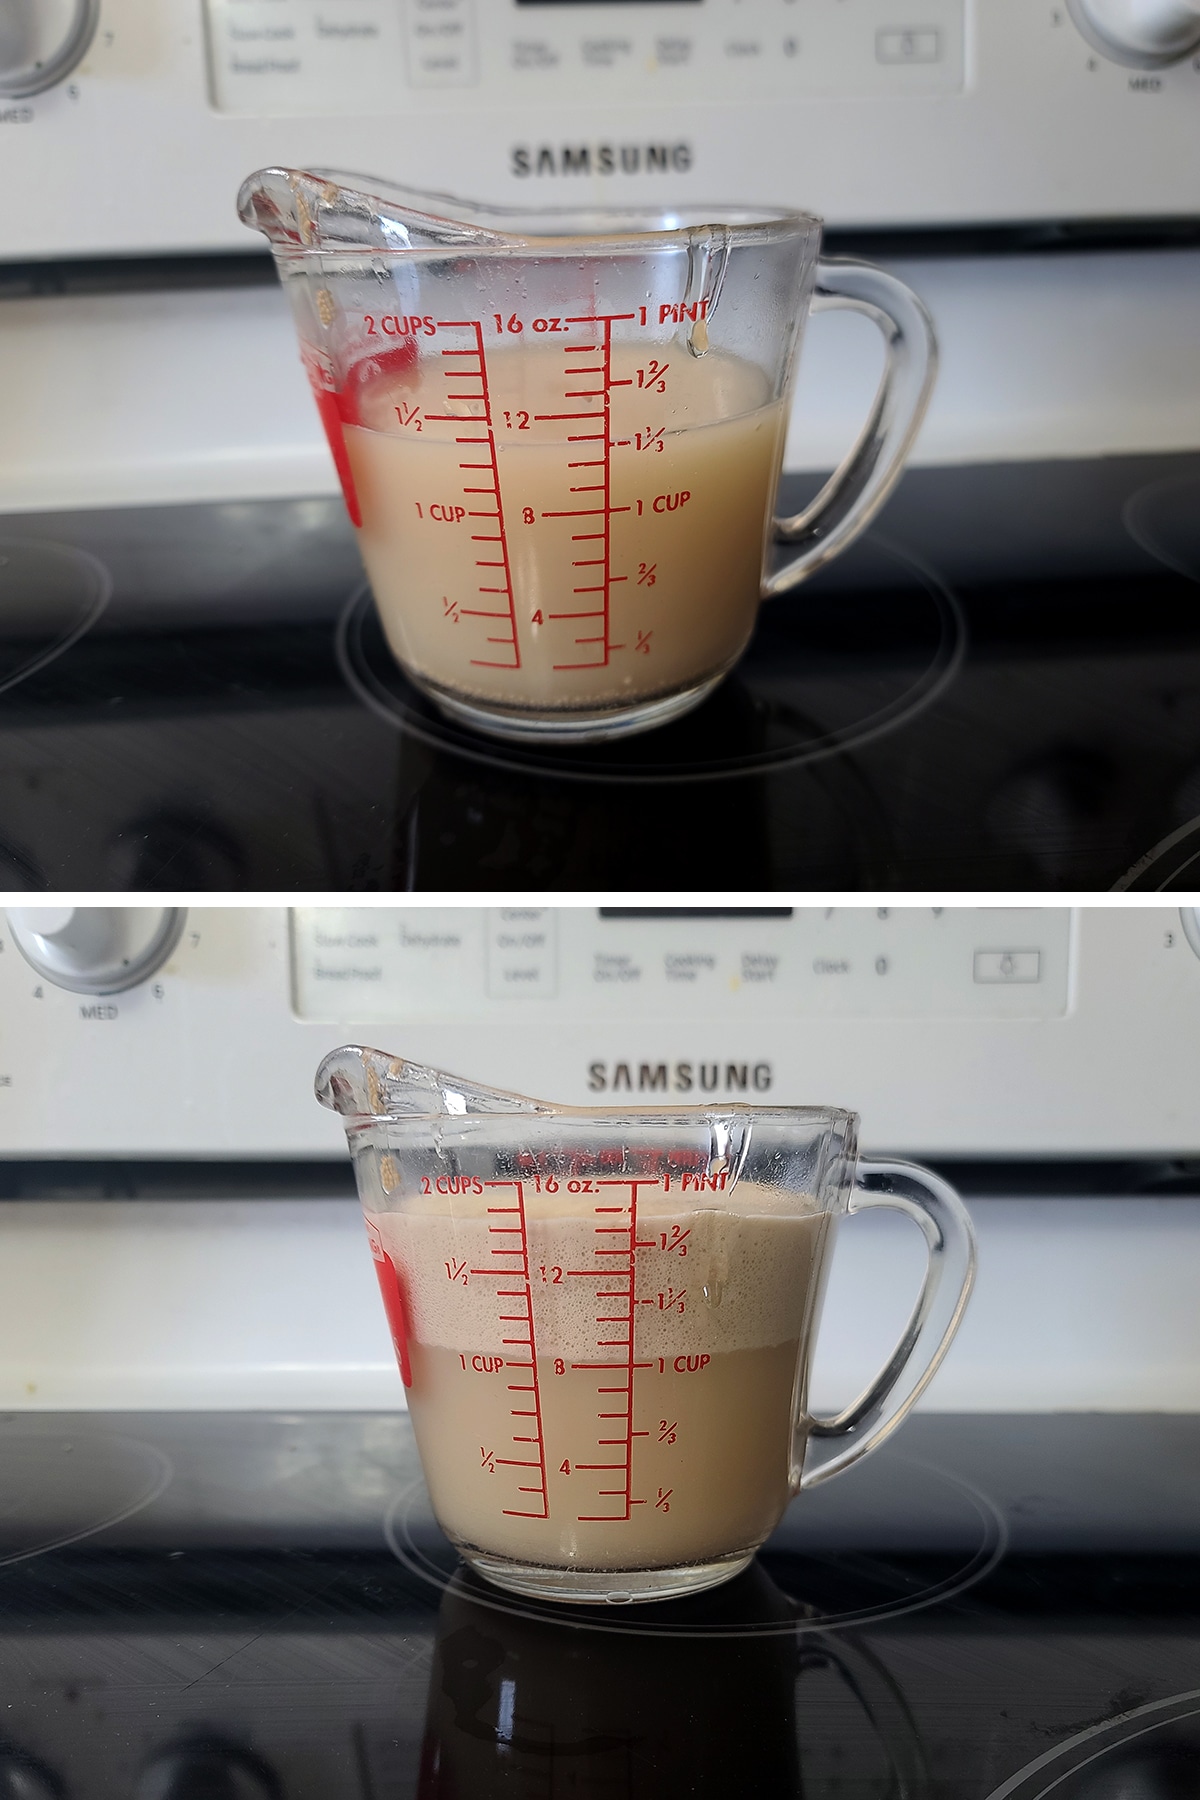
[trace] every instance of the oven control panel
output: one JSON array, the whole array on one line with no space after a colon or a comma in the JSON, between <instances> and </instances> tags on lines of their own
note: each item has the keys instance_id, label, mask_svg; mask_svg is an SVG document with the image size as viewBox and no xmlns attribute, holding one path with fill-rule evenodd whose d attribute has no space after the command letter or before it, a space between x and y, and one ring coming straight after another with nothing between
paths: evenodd
<instances>
[{"instance_id":1,"label":"oven control panel","mask_svg":"<svg viewBox=\"0 0 1200 1800\"><path fill-rule=\"evenodd\" d=\"M919 0L913 25L911 0L756 0L621 0L621 4L497 4L495 0L410 0L398 11L394 0L342 0L335 12L318 0L206 0L213 104L223 111L245 114L344 113L358 104L384 113L394 109L398 88L424 111L421 96L436 92L443 107L456 90L463 111L482 100L505 102L523 92L532 107L574 96L583 104L640 98L650 105L823 95L844 97L958 92L965 78L965 0Z\"/></svg>"},{"instance_id":2,"label":"oven control panel","mask_svg":"<svg viewBox=\"0 0 1200 1800\"><path fill-rule=\"evenodd\" d=\"M266 164L372 171L414 187L521 205L785 203L817 212L838 226L900 226L1195 215L1200 154L1200 37L1193 0L785 0L121 0L18 8L28 28L0 35L0 170L6 201L0 258L249 250L258 244L235 219L234 198L245 175Z\"/></svg>"},{"instance_id":3,"label":"oven control panel","mask_svg":"<svg viewBox=\"0 0 1200 1800\"><path fill-rule=\"evenodd\" d=\"M87 939L89 968L101 936L106 973L81 986L83 922L24 908L0 917L0 1156L333 1158L345 1154L340 1123L311 1097L317 1062L340 1042L361 1042L494 1085L570 1104L833 1103L860 1111L866 1145L892 1153L1001 1156L1200 1155L1195 1048L1200 1039L1200 965L1194 920L1173 907L629 909L362 905L336 908L197 907L167 925L161 908L110 909L102 931ZM153 941L158 947L124 984L112 976L113 946L130 955Z\"/></svg>"},{"instance_id":4,"label":"oven control panel","mask_svg":"<svg viewBox=\"0 0 1200 1800\"><path fill-rule=\"evenodd\" d=\"M503 1018L537 1032L579 1016L632 1020L1054 1018L1069 1010L1072 916L1064 909L621 908L583 909L525 907L371 910L352 908L294 910L292 925L293 1002L298 1018L335 1022Z\"/></svg>"}]
</instances>

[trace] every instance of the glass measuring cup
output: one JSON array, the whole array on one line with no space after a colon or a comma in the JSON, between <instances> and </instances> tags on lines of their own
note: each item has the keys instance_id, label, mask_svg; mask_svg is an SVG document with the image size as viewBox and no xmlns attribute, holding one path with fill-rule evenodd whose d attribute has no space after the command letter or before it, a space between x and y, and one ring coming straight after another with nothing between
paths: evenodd
<instances>
[{"instance_id":1,"label":"glass measuring cup","mask_svg":"<svg viewBox=\"0 0 1200 1800\"><path fill-rule=\"evenodd\" d=\"M322 174L270 168L250 176L239 194L240 218L269 237L389 645L408 676L449 715L493 736L585 742L652 728L700 703L738 659L750 638L760 598L788 591L846 547L876 513L897 477L927 403L937 359L931 323L919 299L897 279L863 262L819 261L820 220L790 211L716 208L505 212L373 182L361 190ZM857 444L812 504L795 517L773 520L797 347L809 311L845 307L872 318L886 340L885 375ZM798 547L782 569L765 573L771 531Z\"/></svg>"},{"instance_id":2,"label":"glass measuring cup","mask_svg":"<svg viewBox=\"0 0 1200 1800\"><path fill-rule=\"evenodd\" d=\"M433 1510L441 1527L475 1570L513 1592L577 1601L652 1600L699 1590L739 1572L774 1528L793 1494L846 1468L886 1438L925 1388L957 1329L974 1276L974 1236L962 1203L942 1180L909 1164L857 1161L855 1115L834 1108L563 1108L490 1089L353 1045L331 1053L317 1071L316 1097L342 1115ZM814 1419L807 1406L807 1380L836 1216L873 1207L897 1208L920 1225L929 1253L924 1288L894 1355L866 1392L836 1419Z\"/></svg>"}]
</instances>

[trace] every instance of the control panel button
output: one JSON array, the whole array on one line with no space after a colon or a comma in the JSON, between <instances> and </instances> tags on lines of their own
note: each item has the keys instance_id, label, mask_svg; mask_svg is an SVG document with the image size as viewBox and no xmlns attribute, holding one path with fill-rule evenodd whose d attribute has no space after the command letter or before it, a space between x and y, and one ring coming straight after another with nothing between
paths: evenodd
<instances>
[{"instance_id":1,"label":"control panel button","mask_svg":"<svg viewBox=\"0 0 1200 1800\"><path fill-rule=\"evenodd\" d=\"M1037 983L1041 978L1041 956L1038 950L979 950L974 955L974 980L978 983Z\"/></svg>"},{"instance_id":2,"label":"control panel button","mask_svg":"<svg viewBox=\"0 0 1200 1800\"><path fill-rule=\"evenodd\" d=\"M19 99L40 93L64 79L84 57L94 36L99 16L99 0L5 0L0 9L0 95Z\"/></svg>"},{"instance_id":3,"label":"control panel button","mask_svg":"<svg viewBox=\"0 0 1200 1800\"><path fill-rule=\"evenodd\" d=\"M61 907L9 908L7 918L14 943L36 972L54 985L76 993L103 995L125 991L148 979L166 961L180 938L186 909Z\"/></svg>"},{"instance_id":4,"label":"control panel button","mask_svg":"<svg viewBox=\"0 0 1200 1800\"><path fill-rule=\"evenodd\" d=\"M1155 68L1181 60L1200 45L1200 0L1067 0L1071 18L1087 41L1106 58L1132 67Z\"/></svg>"},{"instance_id":5,"label":"control panel button","mask_svg":"<svg viewBox=\"0 0 1200 1800\"><path fill-rule=\"evenodd\" d=\"M876 33L876 57L880 63L890 64L936 63L942 59L942 34L935 28L924 29L882 29Z\"/></svg>"}]
</instances>

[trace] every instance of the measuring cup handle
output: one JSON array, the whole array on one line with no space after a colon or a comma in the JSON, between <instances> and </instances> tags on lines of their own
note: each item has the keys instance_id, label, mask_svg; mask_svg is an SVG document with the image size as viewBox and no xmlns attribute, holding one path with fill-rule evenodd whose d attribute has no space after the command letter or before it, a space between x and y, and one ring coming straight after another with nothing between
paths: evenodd
<instances>
[{"instance_id":1,"label":"measuring cup handle","mask_svg":"<svg viewBox=\"0 0 1200 1800\"><path fill-rule=\"evenodd\" d=\"M862 1160L847 1211L854 1213L878 1207L902 1212L919 1226L926 1240L928 1261L922 1291L894 1352L876 1379L852 1405L832 1419L813 1419L799 1486L803 1491L839 1473L878 1446L904 1418L936 1372L959 1325L974 1282L977 1244L969 1215L953 1187L929 1171L904 1162Z\"/></svg>"},{"instance_id":2,"label":"measuring cup handle","mask_svg":"<svg viewBox=\"0 0 1200 1800\"><path fill-rule=\"evenodd\" d=\"M867 421L851 451L811 503L801 513L773 521L778 538L801 546L800 553L763 581L764 598L788 592L846 548L872 520L893 487L924 416L936 374L937 346L931 318L919 297L899 279L868 263L838 259L819 261L812 311L845 309L861 313L876 324L884 338L886 358L883 374Z\"/></svg>"}]
</instances>

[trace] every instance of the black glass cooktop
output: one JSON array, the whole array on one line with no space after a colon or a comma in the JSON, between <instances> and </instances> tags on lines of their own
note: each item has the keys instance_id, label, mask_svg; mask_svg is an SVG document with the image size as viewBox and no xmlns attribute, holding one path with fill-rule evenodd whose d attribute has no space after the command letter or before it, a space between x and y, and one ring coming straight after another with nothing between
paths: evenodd
<instances>
[{"instance_id":1,"label":"black glass cooktop","mask_svg":"<svg viewBox=\"0 0 1200 1800\"><path fill-rule=\"evenodd\" d=\"M909 472L871 536L805 590L766 606L748 656L702 709L675 725L608 748L530 749L487 741L448 723L409 687L384 648L340 502L322 499L12 517L0 521L0 884L9 889L713 889L1081 889L1194 887L1200 857L1200 455Z\"/></svg>"},{"instance_id":2,"label":"black glass cooktop","mask_svg":"<svg viewBox=\"0 0 1200 1800\"><path fill-rule=\"evenodd\" d=\"M683 1603L572 1610L511 1598L464 1574L428 1514L405 1416L10 1415L0 1424L0 1793L12 1800L560 1800L730 1800L1041 1800L1192 1800L1200 1790L1200 1418L1160 1416L920 1417L860 1468L797 1501L755 1564L733 1582Z\"/></svg>"}]
</instances>

